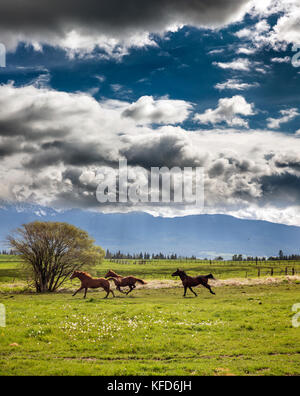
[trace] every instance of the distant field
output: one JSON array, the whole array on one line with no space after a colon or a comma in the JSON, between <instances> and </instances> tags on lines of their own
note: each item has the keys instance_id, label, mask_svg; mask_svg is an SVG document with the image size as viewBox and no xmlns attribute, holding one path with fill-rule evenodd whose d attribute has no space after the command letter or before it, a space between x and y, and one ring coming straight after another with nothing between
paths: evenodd
<instances>
[{"instance_id":1,"label":"distant field","mask_svg":"<svg viewBox=\"0 0 300 396\"><path fill-rule=\"evenodd\" d=\"M182 298L183 288L162 288L148 289L142 286L127 297L116 292L116 299L103 300L105 293L101 290L88 293L85 301L80 293L74 298L68 290L50 294L36 294L26 289L25 276L17 257L0 256L0 301L6 308L6 327L0 328L0 375L300 375L300 328L292 327L292 305L300 302L300 278L279 276L280 283L264 283L264 273L269 271L270 263L264 268L261 264L262 283L256 284L257 268L255 263L241 262L237 263L179 262L152 261L145 264L105 262L94 271L101 277L109 267L125 275L131 273L148 280L149 284L156 282L171 282L171 272L179 266L185 269L191 274L212 272L220 281L215 288L216 296L211 295L205 288L197 288L198 298L188 293L186 298ZM288 267L289 274L292 267L299 269L299 263L273 263L275 276ZM68 287L76 288L80 282L74 280ZM244 285L246 271L251 283ZM232 282L233 278L240 278L239 282Z\"/></svg>"},{"instance_id":2,"label":"distant field","mask_svg":"<svg viewBox=\"0 0 300 396\"><path fill-rule=\"evenodd\" d=\"M104 276L108 269L113 269L124 276L133 274L146 279L172 279L171 274L179 267L185 270L191 275L212 273L217 278L223 279L241 277L257 277L260 270L260 276L269 276L273 268L273 276L285 275L286 268L288 276L292 274L293 268L295 273L300 275L300 261L272 261L259 262L256 266L256 262L238 261L228 261L190 260L149 260L145 261L137 260L104 260L102 264L98 266L92 271L94 276ZM0 255L0 282L9 282L26 279L22 266L22 262L15 256Z\"/></svg>"}]
</instances>

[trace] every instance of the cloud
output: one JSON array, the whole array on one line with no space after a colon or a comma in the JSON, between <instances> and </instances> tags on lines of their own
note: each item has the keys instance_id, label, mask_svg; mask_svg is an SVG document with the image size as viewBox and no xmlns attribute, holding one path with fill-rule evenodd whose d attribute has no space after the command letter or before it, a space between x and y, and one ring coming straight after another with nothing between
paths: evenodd
<instances>
[{"instance_id":1,"label":"cloud","mask_svg":"<svg viewBox=\"0 0 300 396\"><path fill-rule=\"evenodd\" d=\"M94 75L95 80L96 79L101 83L103 83L106 79L107 78L103 75Z\"/></svg>"},{"instance_id":2,"label":"cloud","mask_svg":"<svg viewBox=\"0 0 300 396\"><path fill-rule=\"evenodd\" d=\"M18 87L11 85L0 85L0 175L2 183L0 200L31 202L58 208L77 207L93 210L126 212L138 209L134 204L100 204L96 199L95 194L100 175L105 171L110 183L120 158L127 159L130 173L136 175L137 180L129 183L144 182L151 167L198 166L204 167L205 179L205 213L224 213L246 218L257 218L300 225L299 210L300 206L299 187L300 170L299 161L300 140L297 136L265 131L226 129L195 130L189 131L178 125L151 126L156 106L160 107L159 100L173 101L169 99L151 100L150 113L143 114L143 126L132 116L124 117L124 111L134 105L125 101L105 100L99 102L89 95L82 93L68 93L47 88L38 88L34 86ZM213 115L214 123L224 119L227 124L235 124L234 117L253 113L253 106L242 97L220 99L217 114ZM170 216L202 213L202 209L181 205L144 205L138 208L154 215ZM290 185L287 194L282 190L286 184ZM166 119L176 117L165 112Z\"/></svg>"},{"instance_id":3,"label":"cloud","mask_svg":"<svg viewBox=\"0 0 300 396\"><path fill-rule=\"evenodd\" d=\"M267 118L268 124L267 123L268 128L273 129L278 129L282 123L286 123L292 120L298 116L300 115L297 108L292 108L288 109L280 110L280 114L283 116L279 118Z\"/></svg>"},{"instance_id":4,"label":"cloud","mask_svg":"<svg viewBox=\"0 0 300 396\"><path fill-rule=\"evenodd\" d=\"M180 123L184 121L188 116L192 107L192 105L186 101L178 100L160 99L156 100L151 96L143 96L136 101L127 107L122 113L123 117L128 117L133 119L139 124L148 123L171 124Z\"/></svg>"},{"instance_id":5,"label":"cloud","mask_svg":"<svg viewBox=\"0 0 300 396\"><path fill-rule=\"evenodd\" d=\"M241 71L245 72L247 71L256 70L257 72L265 74L268 67L260 62L255 61L251 61L247 58L238 58L228 62L213 62L213 65L218 67L222 69L228 70Z\"/></svg>"},{"instance_id":6,"label":"cloud","mask_svg":"<svg viewBox=\"0 0 300 396\"><path fill-rule=\"evenodd\" d=\"M236 32L235 35L236 36L241 39L251 39L252 42L257 46L263 41L264 41L265 34L269 31L270 27L266 19L262 19L253 26L251 27L244 28Z\"/></svg>"},{"instance_id":7,"label":"cloud","mask_svg":"<svg viewBox=\"0 0 300 396\"><path fill-rule=\"evenodd\" d=\"M67 51L69 57L95 56L94 51L100 49L96 56L106 59L112 57L120 61L133 47L158 46L153 34L163 35L168 31L175 31L185 25L213 29L220 28L241 20L247 13L253 16L253 20L260 19L254 26L245 28L236 32L236 36L242 40L251 41L253 45L250 50L242 46L238 52L247 55L264 45L269 45L276 49L285 47L290 43L298 44L300 40L299 20L300 16L300 9L298 0L269 0L258 2L254 0L199 0L191 2L184 2L180 0L154 0L150 2L145 0L86 0L86 2L66 0L62 3L58 0L52 0L51 5L45 0L28 0L25 7L18 0L2 0L0 4L0 32L1 40L6 46L9 51L14 51L19 43L31 44L36 51L42 51L45 44L61 48ZM277 16L277 21L272 28L266 19L271 15Z\"/></svg>"},{"instance_id":8,"label":"cloud","mask_svg":"<svg viewBox=\"0 0 300 396\"><path fill-rule=\"evenodd\" d=\"M253 26L242 29L234 34L242 40L250 41L255 48L261 48L265 46L271 47L275 50L286 50L289 44L300 44L300 5L298 0L269 0L264 2L260 2L260 6L257 1L250 13L253 17L257 17L261 20ZM275 20L274 26L270 26L267 20L269 16L273 16Z\"/></svg>"},{"instance_id":9,"label":"cloud","mask_svg":"<svg viewBox=\"0 0 300 396\"><path fill-rule=\"evenodd\" d=\"M286 48L286 45L291 43L298 44L300 43L300 3L296 0L287 0L286 2L282 2L282 7L284 11L282 16L277 20L277 22L270 33L269 38L270 43L276 48Z\"/></svg>"},{"instance_id":10,"label":"cloud","mask_svg":"<svg viewBox=\"0 0 300 396\"><path fill-rule=\"evenodd\" d=\"M239 71L250 71L250 69L252 65L252 62L248 60L250 59L244 58L239 58L229 62L213 62L213 65L223 69L229 69Z\"/></svg>"},{"instance_id":11,"label":"cloud","mask_svg":"<svg viewBox=\"0 0 300 396\"><path fill-rule=\"evenodd\" d=\"M255 53L256 52L256 48L248 48L240 47L242 48L238 48L236 51L237 54L251 55Z\"/></svg>"},{"instance_id":12,"label":"cloud","mask_svg":"<svg viewBox=\"0 0 300 396\"><path fill-rule=\"evenodd\" d=\"M244 83L237 79L229 79L223 83L218 83L213 87L219 90L238 90L240 91L248 89L255 87L258 87L259 85L258 83L254 83L248 84L250 83Z\"/></svg>"},{"instance_id":13,"label":"cloud","mask_svg":"<svg viewBox=\"0 0 300 396\"><path fill-rule=\"evenodd\" d=\"M271 58L271 62L276 63L289 63L291 62L291 58L288 56L284 56L286 57L277 57Z\"/></svg>"},{"instance_id":14,"label":"cloud","mask_svg":"<svg viewBox=\"0 0 300 396\"><path fill-rule=\"evenodd\" d=\"M224 48L219 48L221 49L215 49L208 52L208 55L213 55L223 53L225 51Z\"/></svg>"},{"instance_id":15,"label":"cloud","mask_svg":"<svg viewBox=\"0 0 300 396\"><path fill-rule=\"evenodd\" d=\"M50 5L46 0L27 0L25 6L17 0L2 0L0 4L0 33L1 39L11 51L15 48L20 41L34 45L36 50L42 50L43 43L67 49L70 55L91 53L96 47L102 48L107 56L119 58L128 53L128 48L134 46L156 45L155 41L149 36L151 32L160 34L168 30L175 31L179 26L186 25L213 28L220 27L242 19L251 4L250 0L203 0L188 2L183 2L179 0L154 0L150 2L145 0L100 0L87 0L83 2L79 0L66 0L62 2L58 0L53 0Z\"/></svg>"},{"instance_id":16,"label":"cloud","mask_svg":"<svg viewBox=\"0 0 300 396\"><path fill-rule=\"evenodd\" d=\"M250 116L255 114L253 110L254 105L246 102L243 96L237 95L230 98L225 98L219 99L217 108L213 110L214 109L208 109L202 114L197 114L194 116L194 120L205 125L210 123L214 125L224 122L229 126L237 126L248 127L248 122L236 115Z\"/></svg>"}]
</instances>

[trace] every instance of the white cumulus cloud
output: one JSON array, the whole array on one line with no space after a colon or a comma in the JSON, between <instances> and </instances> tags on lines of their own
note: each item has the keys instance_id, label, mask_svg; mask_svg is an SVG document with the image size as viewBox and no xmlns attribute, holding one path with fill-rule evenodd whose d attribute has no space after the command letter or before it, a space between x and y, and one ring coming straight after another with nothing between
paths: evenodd
<instances>
[{"instance_id":1,"label":"white cumulus cloud","mask_svg":"<svg viewBox=\"0 0 300 396\"><path fill-rule=\"evenodd\" d=\"M291 109L286 109L280 110L280 115L281 113L282 117L276 118L267 118L268 124L267 123L268 128L273 129L278 129L282 123L286 123L292 120L298 116L300 115L297 108L289 108Z\"/></svg>"},{"instance_id":2,"label":"white cumulus cloud","mask_svg":"<svg viewBox=\"0 0 300 396\"><path fill-rule=\"evenodd\" d=\"M213 109L208 109L202 114L197 114L194 116L194 120L205 125L210 123L214 125L224 122L229 126L237 126L248 127L248 122L238 115L246 116L250 116L254 115L254 106L252 103L248 103L242 95L237 95L230 98L223 98L219 99L217 108Z\"/></svg>"}]
</instances>

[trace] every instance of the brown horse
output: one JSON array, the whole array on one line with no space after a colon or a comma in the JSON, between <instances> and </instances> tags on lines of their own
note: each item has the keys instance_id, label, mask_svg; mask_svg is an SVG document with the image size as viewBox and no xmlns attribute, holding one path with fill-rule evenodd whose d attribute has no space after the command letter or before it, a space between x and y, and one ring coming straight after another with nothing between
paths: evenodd
<instances>
[{"instance_id":1,"label":"brown horse","mask_svg":"<svg viewBox=\"0 0 300 396\"><path fill-rule=\"evenodd\" d=\"M115 297L114 292L110 289L110 285L109 281L103 278L92 278L91 275L86 272L76 271L74 271L70 278L70 279L79 278L81 282L81 286L80 287L73 295L74 297L80 290L85 289L84 298L86 298L87 290L89 288L95 289L100 287L104 289L107 293L105 297L103 298L107 298L110 292L112 293L113 297Z\"/></svg>"},{"instance_id":2,"label":"brown horse","mask_svg":"<svg viewBox=\"0 0 300 396\"><path fill-rule=\"evenodd\" d=\"M115 284L116 287L121 293L128 294L136 287L135 285L137 282L142 284L146 284L146 282L133 276L130 276L124 277L118 274L112 270L109 270L105 276L105 278L109 278L108 281L112 280ZM125 286L129 286L129 291L127 292L123 292L120 287L127 287Z\"/></svg>"},{"instance_id":3,"label":"brown horse","mask_svg":"<svg viewBox=\"0 0 300 396\"><path fill-rule=\"evenodd\" d=\"M212 274L211 274L204 276L200 276L192 277L187 275L184 270L176 269L178 270L171 275L174 276L179 276L182 282L184 289L184 293L183 297L185 297L187 289L188 288L192 291L195 296L197 296L197 294L193 291L192 287L199 285L199 284L205 287L209 290L211 294L215 294L211 289L211 288L208 284L208 279L215 279Z\"/></svg>"}]
</instances>

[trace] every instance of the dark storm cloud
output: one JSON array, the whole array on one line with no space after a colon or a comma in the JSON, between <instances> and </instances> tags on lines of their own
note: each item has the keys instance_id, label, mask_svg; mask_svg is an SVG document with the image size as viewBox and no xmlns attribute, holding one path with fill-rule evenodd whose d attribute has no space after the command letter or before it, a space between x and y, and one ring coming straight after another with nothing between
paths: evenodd
<instances>
[{"instance_id":1,"label":"dark storm cloud","mask_svg":"<svg viewBox=\"0 0 300 396\"><path fill-rule=\"evenodd\" d=\"M40 152L34 156L28 161L24 163L25 167L33 169L54 165L60 162L67 165L80 166L86 166L95 164L98 165L114 165L115 163L105 156L105 155L102 151L101 145L96 143L90 143L78 142L70 143L66 141L54 141L43 143L40 147Z\"/></svg>"},{"instance_id":2,"label":"dark storm cloud","mask_svg":"<svg viewBox=\"0 0 300 396\"><path fill-rule=\"evenodd\" d=\"M215 162L212 166L208 171L208 174L210 178L214 178L219 176L223 174L225 171L225 166L223 162L221 161L215 161Z\"/></svg>"},{"instance_id":3,"label":"dark storm cloud","mask_svg":"<svg viewBox=\"0 0 300 396\"><path fill-rule=\"evenodd\" d=\"M100 208L95 196L100 171L111 181L120 158L126 158L132 174L136 173L138 181L144 181L146 172L152 167L204 167L205 187L205 204L208 212L215 211L249 217L248 206L252 217L284 221L300 224L300 218L294 221L293 217L297 210L292 207L300 203L300 179L296 177L298 173L300 139L295 136L263 131L209 130L189 131L178 125L173 119L179 110L188 108L185 103L178 105L178 101L166 100L144 99L131 104L119 101L97 101L88 95L81 93L72 94L50 89L39 89L33 86L17 87L10 85L0 85L1 124L0 129L0 172L4 188L1 192L1 199L36 202L58 207ZM149 120L161 106L167 104L164 115L165 123L160 127L153 127ZM150 208L156 215L161 213L176 214L179 209L174 207L162 208L158 205ZM137 118L121 116L126 108L138 105L141 110ZM104 210L119 210L119 206L107 203ZM123 211L134 209L131 203L120 207ZM173 120L175 125L168 124Z\"/></svg>"},{"instance_id":4,"label":"dark storm cloud","mask_svg":"<svg viewBox=\"0 0 300 396\"><path fill-rule=\"evenodd\" d=\"M295 161L289 160L291 161L285 160L287 161L276 161L275 164L277 167L282 168L291 168L297 170L295 171L300 171L300 161Z\"/></svg>"},{"instance_id":5,"label":"dark storm cloud","mask_svg":"<svg viewBox=\"0 0 300 396\"><path fill-rule=\"evenodd\" d=\"M263 197L266 201L277 202L279 206L281 202L287 204L287 202L300 205L300 178L295 175L286 172L286 173L280 175L276 175L264 176L260 179L262 186Z\"/></svg>"},{"instance_id":6,"label":"dark storm cloud","mask_svg":"<svg viewBox=\"0 0 300 396\"><path fill-rule=\"evenodd\" d=\"M37 149L37 147L29 143L22 141L22 139L16 140L18 139L12 139L4 138L0 143L0 159L6 157L11 156L15 154L23 152L24 153L32 154L36 153Z\"/></svg>"},{"instance_id":7,"label":"dark storm cloud","mask_svg":"<svg viewBox=\"0 0 300 396\"><path fill-rule=\"evenodd\" d=\"M67 179L71 181L74 188L78 190L87 191L95 193L95 189L97 186L97 182L95 181L88 183L83 183L80 178L82 174L82 170L80 168L70 167L63 172L62 171L62 176L63 180L67 180Z\"/></svg>"},{"instance_id":8,"label":"dark storm cloud","mask_svg":"<svg viewBox=\"0 0 300 396\"><path fill-rule=\"evenodd\" d=\"M3 157L11 155L17 152L15 145L11 142L7 142L3 143L0 143L0 158Z\"/></svg>"},{"instance_id":9,"label":"dark storm cloud","mask_svg":"<svg viewBox=\"0 0 300 396\"><path fill-rule=\"evenodd\" d=\"M186 141L183 139L175 135L168 135L166 136L149 138L136 143L130 147L120 151L126 158L128 162L128 165L135 166L140 166L146 169L150 169L152 167L159 167L166 166L170 168L177 166L200 166L199 162L199 158L193 157L186 157L185 154Z\"/></svg>"},{"instance_id":10,"label":"dark storm cloud","mask_svg":"<svg viewBox=\"0 0 300 396\"><path fill-rule=\"evenodd\" d=\"M20 109L17 115L15 113L13 117L0 120L0 136L7 137L15 137L20 136L25 137L33 141L41 139L41 131L38 127L33 128L32 123L42 122L40 123L49 122L54 119L55 119L55 115L53 114L52 109L45 108L41 108L39 112L35 112L32 107L28 107L30 108ZM50 137L61 137L62 135L66 136L70 131L65 125L63 131L61 128L57 128L49 126L47 129L43 128L43 133Z\"/></svg>"},{"instance_id":11,"label":"dark storm cloud","mask_svg":"<svg viewBox=\"0 0 300 396\"><path fill-rule=\"evenodd\" d=\"M54 0L50 2L45 0L26 0L26 2L17 0L0 0L0 23L1 29L12 29L26 33L34 30L45 31L61 35L66 27L80 27L87 30L91 28L104 33L119 34L125 30L131 31L146 30L152 31L161 30L170 24L177 23L205 26L219 26L231 21L242 12L243 8L250 0L195 0L191 1L177 0L84 0Z\"/></svg>"}]
</instances>

